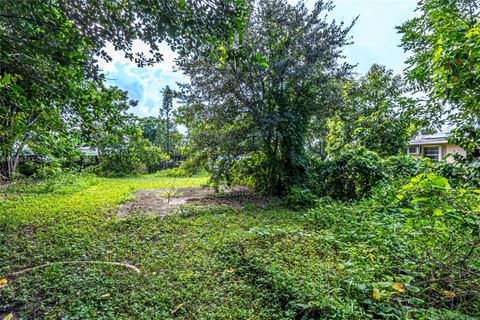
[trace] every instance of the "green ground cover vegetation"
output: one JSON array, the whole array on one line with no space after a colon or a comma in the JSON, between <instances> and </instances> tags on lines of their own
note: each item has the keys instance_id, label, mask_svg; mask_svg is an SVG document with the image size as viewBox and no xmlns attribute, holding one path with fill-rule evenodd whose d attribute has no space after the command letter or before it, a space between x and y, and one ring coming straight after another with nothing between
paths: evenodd
<instances>
[{"instance_id":1,"label":"green ground cover vegetation","mask_svg":"<svg viewBox=\"0 0 480 320\"><path fill-rule=\"evenodd\" d=\"M472 252L472 246L478 246L479 192L450 188L447 180L432 173L419 176L400 188L384 187L373 198L356 202L340 202L324 198L316 200L312 209L290 209L280 204L258 207L247 205L242 210L223 206L198 208L188 205L165 217L138 213L117 219L119 205L131 199L133 190L203 185L209 177L180 178L155 175L121 178L101 178L77 175L57 177L51 185L46 180L34 185L18 183L2 190L3 200L0 204L0 275L48 262L75 260L113 261L133 264L142 270L140 276L119 266L101 265L55 265L12 277L0 291L0 314L13 313L17 318L114 319L166 319L170 318L221 319L299 319L332 318L345 319L388 318L473 319L479 316L478 252Z\"/></svg>"}]
</instances>

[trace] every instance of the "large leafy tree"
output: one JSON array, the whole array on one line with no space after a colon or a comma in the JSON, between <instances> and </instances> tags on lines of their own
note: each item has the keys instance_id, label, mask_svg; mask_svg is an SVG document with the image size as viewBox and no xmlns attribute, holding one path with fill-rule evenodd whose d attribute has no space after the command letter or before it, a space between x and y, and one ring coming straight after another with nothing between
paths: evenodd
<instances>
[{"instance_id":1,"label":"large leafy tree","mask_svg":"<svg viewBox=\"0 0 480 320\"><path fill-rule=\"evenodd\" d=\"M420 113L416 105L416 100L410 97L408 88L400 75L394 75L393 71L378 65L373 65L367 73L359 79L346 82L345 89L345 101L342 108L335 116L328 120L329 133L327 137L327 144L326 148L329 155L336 155L341 151L352 146L363 146L384 156L394 155L403 151L412 135L424 124L420 117Z\"/></svg>"},{"instance_id":2,"label":"large leafy tree","mask_svg":"<svg viewBox=\"0 0 480 320\"><path fill-rule=\"evenodd\" d=\"M193 54L186 56L181 63L182 70L191 77L191 84L184 87L184 104L188 105L179 112L186 121L194 148L202 156L211 161L214 179L230 179L235 167L240 169L244 176L249 176L257 188L266 193L283 193L293 186L303 186L306 182L307 159L305 149L306 136L311 117L315 114L326 115L336 101L339 81L349 72L350 66L341 64L342 48L349 43L348 33L351 27L332 21L325 16L334 7L330 1L318 1L310 13L302 3L293 6L283 0L259 1L241 38L230 45L205 48L209 52L216 50L216 61L211 55Z\"/></svg>"},{"instance_id":3,"label":"large leafy tree","mask_svg":"<svg viewBox=\"0 0 480 320\"><path fill-rule=\"evenodd\" d=\"M0 138L2 174L11 177L18 163L18 158L25 146L31 147L42 138L53 137L51 143L67 131L69 120L81 117L85 127L95 128L99 125L86 125L86 121L93 121L91 116L111 111L113 115L118 114L104 104L92 103L91 98L103 93L103 77L96 63L98 58L111 59L104 50L108 41L140 66L160 61L162 55L157 51L159 42L166 39L172 47L183 52L189 50L202 42L212 42L232 38L237 30L241 30L244 16L249 12L242 1L219 1L215 0L199 1L162 1L62 0L54 1L36 0L28 1L4 0L0 3ZM132 53L132 44L135 39L143 40L150 45L150 55Z\"/></svg>"},{"instance_id":4,"label":"large leafy tree","mask_svg":"<svg viewBox=\"0 0 480 320\"><path fill-rule=\"evenodd\" d=\"M72 119L76 118L90 105L89 98L98 87L90 85L84 76L82 65L88 61L88 52L89 48L76 38L77 33L71 29L67 21L55 21L60 31L56 33L30 26L18 30L12 26L2 25L0 29L0 39L2 44L0 54L0 143L1 149L2 175L11 178L17 166L20 154L26 146L59 136L59 132L65 131ZM59 47L54 54L42 54L40 48L43 46L47 52L51 43ZM25 35L23 39L17 41L13 35L19 33ZM59 137L58 142L68 141ZM49 133L58 132L54 135Z\"/></svg>"},{"instance_id":5,"label":"large leafy tree","mask_svg":"<svg viewBox=\"0 0 480 320\"><path fill-rule=\"evenodd\" d=\"M123 128L123 123L127 117L125 113L132 104L128 101L126 93L114 87L108 88L97 82L87 82L80 86L70 87L69 94L59 97L54 90L32 88L30 93L24 89L33 83L23 80L17 76L12 77L8 75L2 78L0 105L0 127L2 131L0 137L2 166L1 175L7 178L12 178L18 165L20 157L27 147L37 154L70 155L78 154L78 145L85 145L98 146L98 142L107 130L112 134L120 132ZM36 92L37 94L32 97L31 92Z\"/></svg>"},{"instance_id":6,"label":"large leafy tree","mask_svg":"<svg viewBox=\"0 0 480 320\"><path fill-rule=\"evenodd\" d=\"M104 48L109 41L116 49L124 51L126 56L136 61L140 66L160 61L162 57L157 45L164 40L169 42L175 49L188 50L198 46L204 42L213 42L234 37L236 31L241 31L245 17L248 13L248 3L241 0L226 1L220 0L197 1L193 0L137 0L125 1L103 0L56 0L52 1L38 0L23 1L11 0L2 0L0 4L0 21L4 30L15 29L16 33L8 34L2 32L2 41L11 40L19 46L2 48L2 51L16 52L26 45L44 54L52 54L65 48L61 42L44 41L42 46L41 37L62 33L63 23L68 23L68 27L76 32L78 38L89 46L93 53L106 59L110 59ZM135 39L145 41L150 47L151 56L133 52L132 46ZM24 36L36 29L41 34L35 39ZM41 42L28 44L28 40L37 40ZM97 68L93 64L89 64L93 71Z\"/></svg>"},{"instance_id":7,"label":"large leafy tree","mask_svg":"<svg viewBox=\"0 0 480 320\"><path fill-rule=\"evenodd\" d=\"M418 90L427 93L432 110L437 114L444 114L443 120L456 128L456 142L477 157L480 156L480 133L479 128L480 98L480 3L476 0L423 0L418 3L418 11L420 15L399 27L399 31L403 35L402 42L403 48L412 53L407 62L409 67L407 71L408 79L415 85Z\"/></svg>"}]
</instances>

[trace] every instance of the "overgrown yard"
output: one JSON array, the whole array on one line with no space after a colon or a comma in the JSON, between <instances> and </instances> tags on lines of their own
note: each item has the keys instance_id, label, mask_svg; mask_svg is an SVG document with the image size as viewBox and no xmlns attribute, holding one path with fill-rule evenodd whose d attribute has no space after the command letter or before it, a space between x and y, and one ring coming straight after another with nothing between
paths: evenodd
<instances>
[{"instance_id":1,"label":"overgrown yard","mask_svg":"<svg viewBox=\"0 0 480 320\"><path fill-rule=\"evenodd\" d=\"M2 190L3 198L0 202L0 280L0 317L13 313L14 319L39 318L89 319L161 319L176 318L199 319L267 319L312 318L362 319L370 317L423 317L443 319L479 318L478 259L468 266L468 273L453 272L461 282L426 279L413 258L422 248L415 246L405 217L393 208L372 200L350 205L323 200L313 209L296 212L287 210L275 202L256 203L230 207L224 204L200 207L188 204L167 215L135 212L117 218L121 204L132 202L134 190L200 186L207 181L207 177L185 178L167 178L151 175L132 178L113 179L84 177L72 177L52 183L45 182L35 186L13 186ZM30 267L47 263L73 260L128 263L141 269L139 275L126 267L107 264L56 264L16 275L8 274Z\"/></svg>"}]
</instances>

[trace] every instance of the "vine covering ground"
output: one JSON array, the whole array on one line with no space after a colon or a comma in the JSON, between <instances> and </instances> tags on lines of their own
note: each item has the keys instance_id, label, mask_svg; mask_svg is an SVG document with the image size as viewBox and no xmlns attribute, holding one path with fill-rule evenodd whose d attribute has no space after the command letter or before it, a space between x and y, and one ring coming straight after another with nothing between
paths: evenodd
<instances>
[{"instance_id":1,"label":"vine covering ground","mask_svg":"<svg viewBox=\"0 0 480 320\"><path fill-rule=\"evenodd\" d=\"M479 316L478 279L456 289L419 283L412 275L401 273L394 249L401 255L413 243L407 233L393 236L392 230L402 231L402 222L390 209L372 200L349 204L323 200L311 210L291 211L274 202L261 206L249 205L233 208L224 204L202 207L186 205L166 216L138 213L115 217L120 205L131 202L135 190L198 186L206 183L208 177L168 178L150 175L138 177L111 179L75 176L34 185L19 184L2 189L3 198L0 202L0 287L0 318L10 314L16 319L49 318L82 319L316 319L363 319L371 317L453 319L473 319ZM70 260L107 261L132 264L142 270L139 275L124 268L107 264L56 264L8 278L9 273L45 263ZM397 248L399 240L406 248Z\"/></svg>"}]
</instances>

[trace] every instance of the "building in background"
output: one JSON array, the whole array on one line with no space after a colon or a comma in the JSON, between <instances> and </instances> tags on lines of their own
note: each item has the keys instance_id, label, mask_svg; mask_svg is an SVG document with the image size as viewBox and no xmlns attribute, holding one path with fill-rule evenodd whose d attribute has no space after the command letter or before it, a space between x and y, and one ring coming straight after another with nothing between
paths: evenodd
<instances>
[{"instance_id":1,"label":"building in background","mask_svg":"<svg viewBox=\"0 0 480 320\"><path fill-rule=\"evenodd\" d=\"M431 135L421 135L417 136L414 140L411 140L407 149L407 154L412 156L415 158L428 158L434 161L438 161L445 160L448 162L454 162L454 155L457 154L462 156L466 156L466 151L462 148L456 145L448 143L448 132L441 132Z\"/></svg>"}]
</instances>

